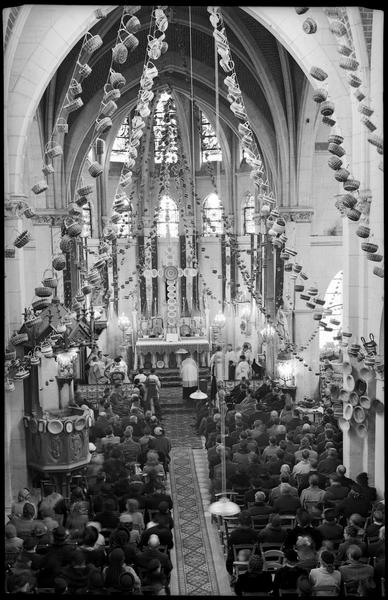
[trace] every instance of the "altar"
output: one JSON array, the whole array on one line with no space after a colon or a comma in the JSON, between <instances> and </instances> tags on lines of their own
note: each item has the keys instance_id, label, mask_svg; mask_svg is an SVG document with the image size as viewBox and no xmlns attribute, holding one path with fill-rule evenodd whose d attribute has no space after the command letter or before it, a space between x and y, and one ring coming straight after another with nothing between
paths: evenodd
<instances>
[{"instance_id":1,"label":"altar","mask_svg":"<svg viewBox=\"0 0 388 600\"><path fill-rule=\"evenodd\" d=\"M136 342L135 350L134 369L142 368L150 366L159 369L166 369L174 366L172 358L174 354L176 358L176 367L180 367L182 359L186 358L184 354L177 353L178 350L183 349L191 353L194 359L197 359L199 366L205 367L209 366L210 356L210 347L208 339L201 337L194 337L179 339L172 341L168 341L165 339L145 338L143 337ZM151 362L148 366L146 362Z\"/></svg>"}]
</instances>

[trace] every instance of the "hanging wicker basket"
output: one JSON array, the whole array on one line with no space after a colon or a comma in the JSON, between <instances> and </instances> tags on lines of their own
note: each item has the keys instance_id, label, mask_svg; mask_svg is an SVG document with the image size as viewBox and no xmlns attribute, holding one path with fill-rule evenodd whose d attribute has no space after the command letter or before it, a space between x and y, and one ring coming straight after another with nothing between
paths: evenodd
<instances>
[{"instance_id":1,"label":"hanging wicker basket","mask_svg":"<svg viewBox=\"0 0 388 600\"><path fill-rule=\"evenodd\" d=\"M383 139L382 137L377 135L378 134L369 134L367 140L368 138L368 142L375 146L379 149L383 150Z\"/></svg>"},{"instance_id":2,"label":"hanging wicker basket","mask_svg":"<svg viewBox=\"0 0 388 600\"><path fill-rule=\"evenodd\" d=\"M366 252L369 253L376 253L378 249L378 245L370 242L363 242L361 245L361 249Z\"/></svg>"},{"instance_id":3,"label":"hanging wicker basket","mask_svg":"<svg viewBox=\"0 0 388 600\"><path fill-rule=\"evenodd\" d=\"M112 228L106 227L108 228L105 228L103 236L105 237L103 238L110 241L114 241L112 240L116 239L116 233L114 229Z\"/></svg>"},{"instance_id":4,"label":"hanging wicker basket","mask_svg":"<svg viewBox=\"0 0 388 600\"><path fill-rule=\"evenodd\" d=\"M84 43L82 47L80 57L80 61L83 60L86 62L94 52L96 52L103 44L102 38L98 35L93 36L88 32L85 37L89 36Z\"/></svg>"},{"instance_id":5,"label":"hanging wicker basket","mask_svg":"<svg viewBox=\"0 0 388 600\"><path fill-rule=\"evenodd\" d=\"M376 126L366 117L362 117L361 120L362 123L366 126L368 130L372 132L376 130Z\"/></svg>"},{"instance_id":6,"label":"hanging wicker basket","mask_svg":"<svg viewBox=\"0 0 388 600\"><path fill-rule=\"evenodd\" d=\"M336 121L330 117L328 116L323 116L322 119L322 123L328 125L329 127L333 127L336 123Z\"/></svg>"},{"instance_id":7,"label":"hanging wicker basket","mask_svg":"<svg viewBox=\"0 0 388 600\"><path fill-rule=\"evenodd\" d=\"M84 78L85 79L91 74L92 70L92 68L87 64L82 64L79 62L77 62L77 65L79 69L79 75L81 79L81 82Z\"/></svg>"},{"instance_id":8,"label":"hanging wicker basket","mask_svg":"<svg viewBox=\"0 0 388 600\"><path fill-rule=\"evenodd\" d=\"M346 182L350 174L350 173L347 169L341 168L337 170L334 176L336 180L342 182Z\"/></svg>"},{"instance_id":9,"label":"hanging wicker basket","mask_svg":"<svg viewBox=\"0 0 388 600\"><path fill-rule=\"evenodd\" d=\"M14 246L18 247L16 248L21 248L27 244L32 238L31 233L27 230L25 230L19 234L14 241Z\"/></svg>"},{"instance_id":10,"label":"hanging wicker basket","mask_svg":"<svg viewBox=\"0 0 388 600\"><path fill-rule=\"evenodd\" d=\"M17 333L13 335L10 340L13 346L19 345L28 342L28 340L29 338L27 333ZM16 357L16 352L15 354L15 359Z\"/></svg>"},{"instance_id":11,"label":"hanging wicker basket","mask_svg":"<svg viewBox=\"0 0 388 600\"><path fill-rule=\"evenodd\" d=\"M46 180L42 180L38 182L30 189L34 192L33 193L37 195L42 193L48 189L48 185Z\"/></svg>"},{"instance_id":12,"label":"hanging wicker basket","mask_svg":"<svg viewBox=\"0 0 388 600\"><path fill-rule=\"evenodd\" d=\"M83 100L79 97L77 97L64 106L63 109L67 111L69 113L73 112L77 110L83 106Z\"/></svg>"},{"instance_id":13,"label":"hanging wicker basket","mask_svg":"<svg viewBox=\"0 0 388 600\"><path fill-rule=\"evenodd\" d=\"M364 225L359 225L359 226L356 231L356 235L359 237L364 238L368 238L370 234L370 228Z\"/></svg>"},{"instance_id":14,"label":"hanging wicker basket","mask_svg":"<svg viewBox=\"0 0 388 600\"><path fill-rule=\"evenodd\" d=\"M310 17L306 19L305 20L302 25L303 29L303 31L307 34L312 34L316 32L317 30L317 24L315 20Z\"/></svg>"},{"instance_id":15,"label":"hanging wicker basket","mask_svg":"<svg viewBox=\"0 0 388 600\"><path fill-rule=\"evenodd\" d=\"M316 103L320 103L324 102L327 98L328 94L327 90L323 88L318 88L314 90L313 95L313 99Z\"/></svg>"},{"instance_id":16,"label":"hanging wicker basket","mask_svg":"<svg viewBox=\"0 0 388 600\"><path fill-rule=\"evenodd\" d=\"M119 213L116 212L111 215L110 220L111 223L115 224L119 223L122 217L121 216Z\"/></svg>"},{"instance_id":17,"label":"hanging wicker basket","mask_svg":"<svg viewBox=\"0 0 388 600\"><path fill-rule=\"evenodd\" d=\"M16 254L16 251L14 247L12 248L5 248L5 257L8 258L15 258Z\"/></svg>"},{"instance_id":18,"label":"hanging wicker basket","mask_svg":"<svg viewBox=\"0 0 388 600\"><path fill-rule=\"evenodd\" d=\"M82 207L88 203L88 198L85 196L81 196L75 200L75 203L78 205L76 206Z\"/></svg>"},{"instance_id":19,"label":"hanging wicker basket","mask_svg":"<svg viewBox=\"0 0 388 600\"><path fill-rule=\"evenodd\" d=\"M45 149L45 154L51 159L63 155L63 150L61 146L57 144L53 141L51 141L46 144Z\"/></svg>"},{"instance_id":20,"label":"hanging wicker basket","mask_svg":"<svg viewBox=\"0 0 388 600\"><path fill-rule=\"evenodd\" d=\"M362 114L366 116L370 116L373 114L374 110L367 105L366 104L362 104L360 103L358 107L358 111Z\"/></svg>"},{"instance_id":21,"label":"hanging wicker basket","mask_svg":"<svg viewBox=\"0 0 388 600\"><path fill-rule=\"evenodd\" d=\"M77 222L72 222L67 228L67 232L70 237L75 237L79 236L82 233L83 225Z\"/></svg>"},{"instance_id":22,"label":"hanging wicker basket","mask_svg":"<svg viewBox=\"0 0 388 600\"><path fill-rule=\"evenodd\" d=\"M339 65L342 69L350 71L355 71L358 69L359 65L358 61L357 61L353 58L348 57L340 61Z\"/></svg>"},{"instance_id":23,"label":"hanging wicker basket","mask_svg":"<svg viewBox=\"0 0 388 600\"><path fill-rule=\"evenodd\" d=\"M57 271L61 271L65 269L66 265L66 258L64 255L60 254L60 255L55 256L52 261L52 265L55 270Z\"/></svg>"},{"instance_id":24,"label":"hanging wicker basket","mask_svg":"<svg viewBox=\"0 0 388 600\"><path fill-rule=\"evenodd\" d=\"M369 253L367 254L367 258L369 261L376 262L380 262L383 260L383 256L381 254L373 253Z\"/></svg>"},{"instance_id":25,"label":"hanging wicker basket","mask_svg":"<svg viewBox=\"0 0 388 600\"><path fill-rule=\"evenodd\" d=\"M103 133L109 130L112 126L112 120L108 117L104 117L101 119L97 119L96 122L96 132L101 135Z\"/></svg>"},{"instance_id":26,"label":"hanging wicker basket","mask_svg":"<svg viewBox=\"0 0 388 600\"><path fill-rule=\"evenodd\" d=\"M108 100L110 101L104 102L102 103L101 114L108 117L112 116L117 109L118 107L116 103L112 100Z\"/></svg>"},{"instance_id":27,"label":"hanging wicker basket","mask_svg":"<svg viewBox=\"0 0 388 600\"><path fill-rule=\"evenodd\" d=\"M4 360L7 362L8 361L12 361L16 359L16 351L7 349L5 352Z\"/></svg>"},{"instance_id":28,"label":"hanging wicker basket","mask_svg":"<svg viewBox=\"0 0 388 600\"><path fill-rule=\"evenodd\" d=\"M100 155L104 153L105 151L105 141L102 139L101 138L97 138L95 142L95 146L96 154Z\"/></svg>"},{"instance_id":29,"label":"hanging wicker basket","mask_svg":"<svg viewBox=\"0 0 388 600\"><path fill-rule=\"evenodd\" d=\"M71 249L72 242L72 238L68 235L67 234L63 235L60 241L59 245L62 252L69 252Z\"/></svg>"},{"instance_id":30,"label":"hanging wicker basket","mask_svg":"<svg viewBox=\"0 0 388 600\"><path fill-rule=\"evenodd\" d=\"M328 74L321 68L316 66L312 66L310 70L310 75L314 78L319 81L324 81L328 76Z\"/></svg>"},{"instance_id":31,"label":"hanging wicker basket","mask_svg":"<svg viewBox=\"0 0 388 600\"><path fill-rule=\"evenodd\" d=\"M104 85L104 95L103 100L107 102L107 101L112 100L117 100L121 97L121 93L119 89L113 87L111 83L108 83Z\"/></svg>"},{"instance_id":32,"label":"hanging wicker basket","mask_svg":"<svg viewBox=\"0 0 388 600\"><path fill-rule=\"evenodd\" d=\"M351 191L349 192L355 191L358 189L360 185L360 182L361 181L350 178L344 183L344 186L343 186L346 191Z\"/></svg>"},{"instance_id":33,"label":"hanging wicker basket","mask_svg":"<svg viewBox=\"0 0 388 600\"><path fill-rule=\"evenodd\" d=\"M69 128L68 124L64 118L62 117L61 117L57 119L57 120L55 128L58 133L68 133L68 128Z\"/></svg>"},{"instance_id":34,"label":"hanging wicker basket","mask_svg":"<svg viewBox=\"0 0 388 600\"><path fill-rule=\"evenodd\" d=\"M375 266L373 269L373 273L379 277L382 278L384 278L384 268L382 267Z\"/></svg>"},{"instance_id":35,"label":"hanging wicker basket","mask_svg":"<svg viewBox=\"0 0 388 600\"><path fill-rule=\"evenodd\" d=\"M46 298L40 298L37 300L33 301L31 305L34 311L41 310L48 307L50 305L51 301L50 299Z\"/></svg>"},{"instance_id":36,"label":"hanging wicker basket","mask_svg":"<svg viewBox=\"0 0 388 600\"><path fill-rule=\"evenodd\" d=\"M51 163L46 163L42 169L42 171L44 175L48 175L54 173L54 168L52 164Z\"/></svg>"},{"instance_id":37,"label":"hanging wicker basket","mask_svg":"<svg viewBox=\"0 0 388 600\"><path fill-rule=\"evenodd\" d=\"M338 53L344 56L348 56L353 52L352 48L348 46L345 44L340 44L337 49Z\"/></svg>"},{"instance_id":38,"label":"hanging wicker basket","mask_svg":"<svg viewBox=\"0 0 388 600\"><path fill-rule=\"evenodd\" d=\"M81 288L84 295L87 295L91 293L92 291L92 286L87 284Z\"/></svg>"},{"instance_id":39,"label":"hanging wicker basket","mask_svg":"<svg viewBox=\"0 0 388 600\"><path fill-rule=\"evenodd\" d=\"M140 20L135 16L131 16L125 23L125 27L128 32L133 33L137 33L139 30L141 26Z\"/></svg>"},{"instance_id":40,"label":"hanging wicker basket","mask_svg":"<svg viewBox=\"0 0 388 600\"><path fill-rule=\"evenodd\" d=\"M328 17L336 19L341 17L343 13L343 9L342 8L331 6L333 7L325 7L324 10L325 13Z\"/></svg>"},{"instance_id":41,"label":"hanging wicker basket","mask_svg":"<svg viewBox=\"0 0 388 600\"><path fill-rule=\"evenodd\" d=\"M332 142L329 142L328 147L328 151L337 156L338 157L342 157L346 152L345 150L340 144Z\"/></svg>"},{"instance_id":42,"label":"hanging wicker basket","mask_svg":"<svg viewBox=\"0 0 388 600\"><path fill-rule=\"evenodd\" d=\"M357 89L354 93L354 95L359 102L360 102L365 99L366 96L365 95L360 89Z\"/></svg>"},{"instance_id":43,"label":"hanging wicker basket","mask_svg":"<svg viewBox=\"0 0 388 600\"><path fill-rule=\"evenodd\" d=\"M85 185L87 186L83 186L77 189L77 194L78 192L79 196L86 196L92 193L93 191L93 186L89 185Z\"/></svg>"},{"instance_id":44,"label":"hanging wicker basket","mask_svg":"<svg viewBox=\"0 0 388 600\"><path fill-rule=\"evenodd\" d=\"M35 210L32 207L28 206L23 210L22 214L27 218L33 218L36 214Z\"/></svg>"},{"instance_id":45,"label":"hanging wicker basket","mask_svg":"<svg viewBox=\"0 0 388 600\"><path fill-rule=\"evenodd\" d=\"M39 298L43 298L51 296L53 292L53 289L49 287L45 286L40 286L35 288L35 295L39 297Z\"/></svg>"},{"instance_id":46,"label":"hanging wicker basket","mask_svg":"<svg viewBox=\"0 0 388 600\"><path fill-rule=\"evenodd\" d=\"M130 52L134 51L138 46L139 45L139 41L137 37L132 33L128 33L128 35L123 39L123 43L124 45L128 50Z\"/></svg>"},{"instance_id":47,"label":"hanging wicker basket","mask_svg":"<svg viewBox=\"0 0 388 600\"><path fill-rule=\"evenodd\" d=\"M48 269L44 272L42 282L43 286L54 289L56 289L58 285L58 281L57 279L54 275L51 270ZM48 276L44 276L47 271L49 274Z\"/></svg>"},{"instance_id":48,"label":"hanging wicker basket","mask_svg":"<svg viewBox=\"0 0 388 600\"><path fill-rule=\"evenodd\" d=\"M340 37L344 36L347 32L346 27L341 21L337 20L330 22L329 28L332 33L338 37Z\"/></svg>"},{"instance_id":49,"label":"hanging wicker basket","mask_svg":"<svg viewBox=\"0 0 388 600\"><path fill-rule=\"evenodd\" d=\"M295 7L295 9L296 13L300 15L306 13L309 9L309 7Z\"/></svg>"},{"instance_id":50,"label":"hanging wicker basket","mask_svg":"<svg viewBox=\"0 0 388 600\"><path fill-rule=\"evenodd\" d=\"M329 145L331 143L335 144L340 145L344 140L343 136L338 134L330 134L328 138Z\"/></svg>"},{"instance_id":51,"label":"hanging wicker basket","mask_svg":"<svg viewBox=\"0 0 388 600\"><path fill-rule=\"evenodd\" d=\"M347 215L348 219L352 221L357 221L359 220L361 216L361 212L354 208L348 210Z\"/></svg>"},{"instance_id":52,"label":"hanging wicker basket","mask_svg":"<svg viewBox=\"0 0 388 600\"><path fill-rule=\"evenodd\" d=\"M112 58L113 62L120 64L124 64L126 61L128 57L128 50L126 46L122 43L117 43L112 49Z\"/></svg>"},{"instance_id":53,"label":"hanging wicker basket","mask_svg":"<svg viewBox=\"0 0 388 600\"><path fill-rule=\"evenodd\" d=\"M93 177L96 178L100 176L103 172L103 166L97 161L93 161L95 162L92 162L88 169L89 174Z\"/></svg>"},{"instance_id":54,"label":"hanging wicker basket","mask_svg":"<svg viewBox=\"0 0 388 600\"><path fill-rule=\"evenodd\" d=\"M110 82L113 87L119 89L123 87L126 83L126 79L125 78L122 74L111 69L110 74Z\"/></svg>"},{"instance_id":55,"label":"hanging wicker basket","mask_svg":"<svg viewBox=\"0 0 388 600\"><path fill-rule=\"evenodd\" d=\"M320 106L320 113L324 116L330 116L334 113L335 106L333 102L329 100L325 100L327 101L322 102Z\"/></svg>"},{"instance_id":56,"label":"hanging wicker basket","mask_svg":"<svg viewBox=\"0 0 388 600\"><path fill-rule=\"evenodd\" d=\"M70 83L68 90L71 95L73 98L78 95L82 93L82 86L80 82L73 78Z\"/></svg>"},{"instance_id":57,"label":"hanging wicker basket","mask_svg":"<svg viewBox=\"0 0 388 600\"><path fill-rule=\"evenodd\" d=\"M358 88L362 83L361 79L352 73L350 73L347 77L348 83L353 87Z\"/></svg>"},{"instance_id":58,"label":"hanging wicker basket","mask_svg":"<svg viewBox=\"0 0 388 600\"><path fill-rule=\"evenodd\" d=\"M352 208L357 204L357 200L353 195L349 194L343 194L341 198L344 207L345 206L347 208Z\"/></svg>"},{"instance_id":59,"label":"hanging wicker basket","mask_svg":"<svg viewBox=\"0 0 388 600\"><path fill-rule=\"evenodd\" d=\"M338 170L342 166L342 162L343 162L340 158L335 156L331 156L328 160L328 166L334 170Z\"/></svg>"}]
</instances>

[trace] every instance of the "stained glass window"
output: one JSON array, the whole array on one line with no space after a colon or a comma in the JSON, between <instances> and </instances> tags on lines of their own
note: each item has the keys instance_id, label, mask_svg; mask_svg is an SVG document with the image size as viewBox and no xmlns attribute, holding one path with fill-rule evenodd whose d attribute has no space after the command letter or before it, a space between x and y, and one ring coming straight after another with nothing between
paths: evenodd
<instances>
[{"instance_id":1,"label":"stained glass window","mask_svg":"<svg viewBox=\"0 0 388 600\"><path fill-rule=\"evenodd\" d=\"M204 200L203 207L203 232L205 236L210 236L223 233L223 221L222 223L223 209L220 200L217 194L212 193Z\"/></svg>"},{"instance_id":2,"label":"stained glass window","mask_svg":"<svg viewBox=\"0 0 388 600\"><path fill-rule=\"evenodd\" d=\"M168 237L168 236L176 238L178 237L178 233L179 215L177 205L175 201L170 197L165 195L161 197L157 223L157 233L159 237Z\"/></svg>"}]
</instances>

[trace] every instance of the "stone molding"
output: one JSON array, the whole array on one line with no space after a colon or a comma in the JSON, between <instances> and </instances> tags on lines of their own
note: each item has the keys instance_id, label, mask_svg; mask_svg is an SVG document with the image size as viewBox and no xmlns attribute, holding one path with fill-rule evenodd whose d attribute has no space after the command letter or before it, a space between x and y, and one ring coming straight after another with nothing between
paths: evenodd
<instances>
[{"instance_id":1,"label":"stone molding","mask_svg":"<svg viewBox=\"0 0 388 600\"><path fill-rule=\"evenodd\" d=\"M314 208L304 207L284 207L280 206L278 209L281 216L285 221L298 222L311 223L314 212Z\"/></svg>"},{"instance_id":2,"label":"stone molding","mask_svg":"<svg viewBox=\"0 0 388 600\"><path fill-rule=\"evenodd\" d=\"M68 212L64 211L60 212L59 210L54 213L47 213L39 212L31 219L34 225L49 225L57 227L62 227L64 218L68 216Z\"/></svg>"}]
</instances>

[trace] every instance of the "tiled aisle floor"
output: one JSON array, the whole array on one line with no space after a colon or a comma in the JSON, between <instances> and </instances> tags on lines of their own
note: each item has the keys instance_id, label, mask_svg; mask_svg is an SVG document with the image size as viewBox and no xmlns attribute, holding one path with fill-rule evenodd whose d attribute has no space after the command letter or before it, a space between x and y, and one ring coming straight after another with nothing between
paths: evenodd
<instances>
[{"instance_id":1,"label":"tiled aisle floor","mask_svg":"<svg viewBox=\"0 0 388 600\"><path fill-rule=\"evenodd\" d=\"M193 595L215 596L222 595L233 595L225 566L225 562L215 525L211 523L211 518L208 508L210 503L207 454L203 448L201 438L196 435L192 425L194 418L194 412L184 412L179 408L175 411L165 412L163 422L167 435L172 441L171 463L168 484L174 503L174 550L172 554L173 569L170 586L172 595L188 596ZM163 407L163 395L161 401Z\"/></svg>"}]
</instances>

